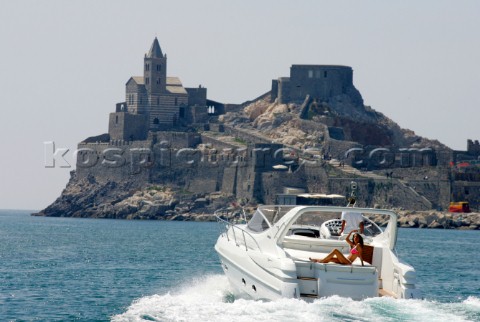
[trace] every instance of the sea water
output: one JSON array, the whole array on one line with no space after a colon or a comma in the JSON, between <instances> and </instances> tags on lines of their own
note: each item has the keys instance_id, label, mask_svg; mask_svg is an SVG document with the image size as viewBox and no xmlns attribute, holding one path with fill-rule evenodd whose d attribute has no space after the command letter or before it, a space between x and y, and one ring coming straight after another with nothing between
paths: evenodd
<instances>
[{"instance_id":1,"label":"sea water","mask_svg":"<svg viewBox=\"0 0 480 322\"><path fill-rule=\"evenodd\" d=\"M388 298L374 298L361 301L353 301L347 298L333 297L318 299L311 303L293 299L273 301L256 301L235 297L221 269L213 247L221 228L215 223L139 221L31 217L28 211L5 211L0 211L0 321L223 321L480 321L480 261L478 253L480 231L400 229L397 247L399 257L416 268L419 288L423 290L424 300L395 300Z\"/></svg>"}]
</instances>

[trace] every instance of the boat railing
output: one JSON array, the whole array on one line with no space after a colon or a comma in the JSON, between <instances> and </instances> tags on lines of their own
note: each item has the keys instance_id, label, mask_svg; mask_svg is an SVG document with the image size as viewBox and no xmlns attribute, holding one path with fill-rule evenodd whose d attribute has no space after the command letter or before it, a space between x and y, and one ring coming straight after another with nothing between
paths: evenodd
<instances>
[{"instance_id":1,"label":"boat railing","mask_svg":"<svg viewBox=\"0 0 480 322\"><path fill-rule=\"evenodd\" d=\"M215 214L218 223L223 227L222 236L226 237L229 242L232 239L238 247L243 246L245 247L245 251L252 250L259 250L261 253L261 249L258 243L251 233L240 227L237 224L224 219L220 215ZM247 242L247 238L248 239L254 242Z\"/></svg>"}]
</instances>

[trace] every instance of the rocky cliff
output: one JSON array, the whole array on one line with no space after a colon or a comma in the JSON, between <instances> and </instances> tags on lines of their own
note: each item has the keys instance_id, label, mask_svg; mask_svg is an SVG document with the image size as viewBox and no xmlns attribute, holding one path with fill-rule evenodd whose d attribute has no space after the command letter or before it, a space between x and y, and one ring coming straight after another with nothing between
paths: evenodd
<instances>
[{"instance_id":1,"label":"rocky cliff","mask_svg":"<svg viewBox=\"0 0 480 322\"><path fill-rule=\"evenodd\" d=\"M328 150L340 141L348 142L356 146L378 146L389 147L393 146L406 148L421 147L428 147L443 151L451 150L437 140L430 140L417 135L413 131L404 129L383 114L374 110L368 106L359 106L354 104L348 95L337 95L327 102L317 102L308 97L302 105L293 103L281 104L276 101L271 102L270 96L266 96L248 105L242 110L221 116L220 120L225 123L243 128L248 128L259 131L270 139L280 143L300 149L315 147ZM340 154L335 157L342 157Z\"/></svg>"},{"instance_id":2,"label":"rocky cliff","mask_svg":"<svg viewBox=\"0 0 480 322\"><path fill-rule=\"evenodd\" d=\"M41 216L89 218L132 219L169 220L212 220L214 211L229 205L234 201L234 197L216 193L209 194L201 193L193 193L165 186L159 186L146 183L140 187L129 182L117 182L113 181L99 182L92 175L85 178L78 178L75 171L72 171L70 180L59 198L45 209L32 215Z\"/></svg>"}]
</instances>

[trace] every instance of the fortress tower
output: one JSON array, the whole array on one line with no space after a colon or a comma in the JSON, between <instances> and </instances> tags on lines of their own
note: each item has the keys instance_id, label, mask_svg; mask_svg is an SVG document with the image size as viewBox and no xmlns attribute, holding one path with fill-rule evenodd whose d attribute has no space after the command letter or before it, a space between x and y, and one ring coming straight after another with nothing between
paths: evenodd
<instances>
[{"instance_id":1,"label":"fortress tower","mask_svg":"<svg viewBox=\"0 0 480 322\"><path fill-rule=\"evenodd\" d=\"M280 104L295 103L301 104L305 99L307 95L320 102L327 101L332 98L339 95L349 95L355 104L363 105L363 100L360 94L353 84L353 72L352 68L348 66L330 65L292 65L290 71L290 77L282 77L276 80L272 80L272 101L277 99Z\"/></svg>"}]
</instances>

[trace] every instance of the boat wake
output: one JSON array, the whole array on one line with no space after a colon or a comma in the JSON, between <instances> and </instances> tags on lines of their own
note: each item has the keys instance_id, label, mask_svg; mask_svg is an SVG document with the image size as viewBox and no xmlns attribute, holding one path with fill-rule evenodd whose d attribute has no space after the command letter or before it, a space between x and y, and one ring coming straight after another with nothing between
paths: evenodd
<instances>
[{"instance_id":1,"label":"boat wake","mask_svg":"<svg viewBox=\"0 0 480 322\"><path fill-rule=\"evenodd\" d=\"M294 299L284 299L266 302L256 301L235 297L225 275L209 275L190 282L183 286L170 290L166 293L143 297L134 301L124 313L112 317L112 321L118 322L129 321L250 321L254 320L263 321L432 321L480 321L480 297L470 297L462 301L450 303L444 303L428 300L396 300L389 298L372 298L362 301L354 301L350 299L335 296L316 300L311 303Z\"/></svg>"}]
</instances>

